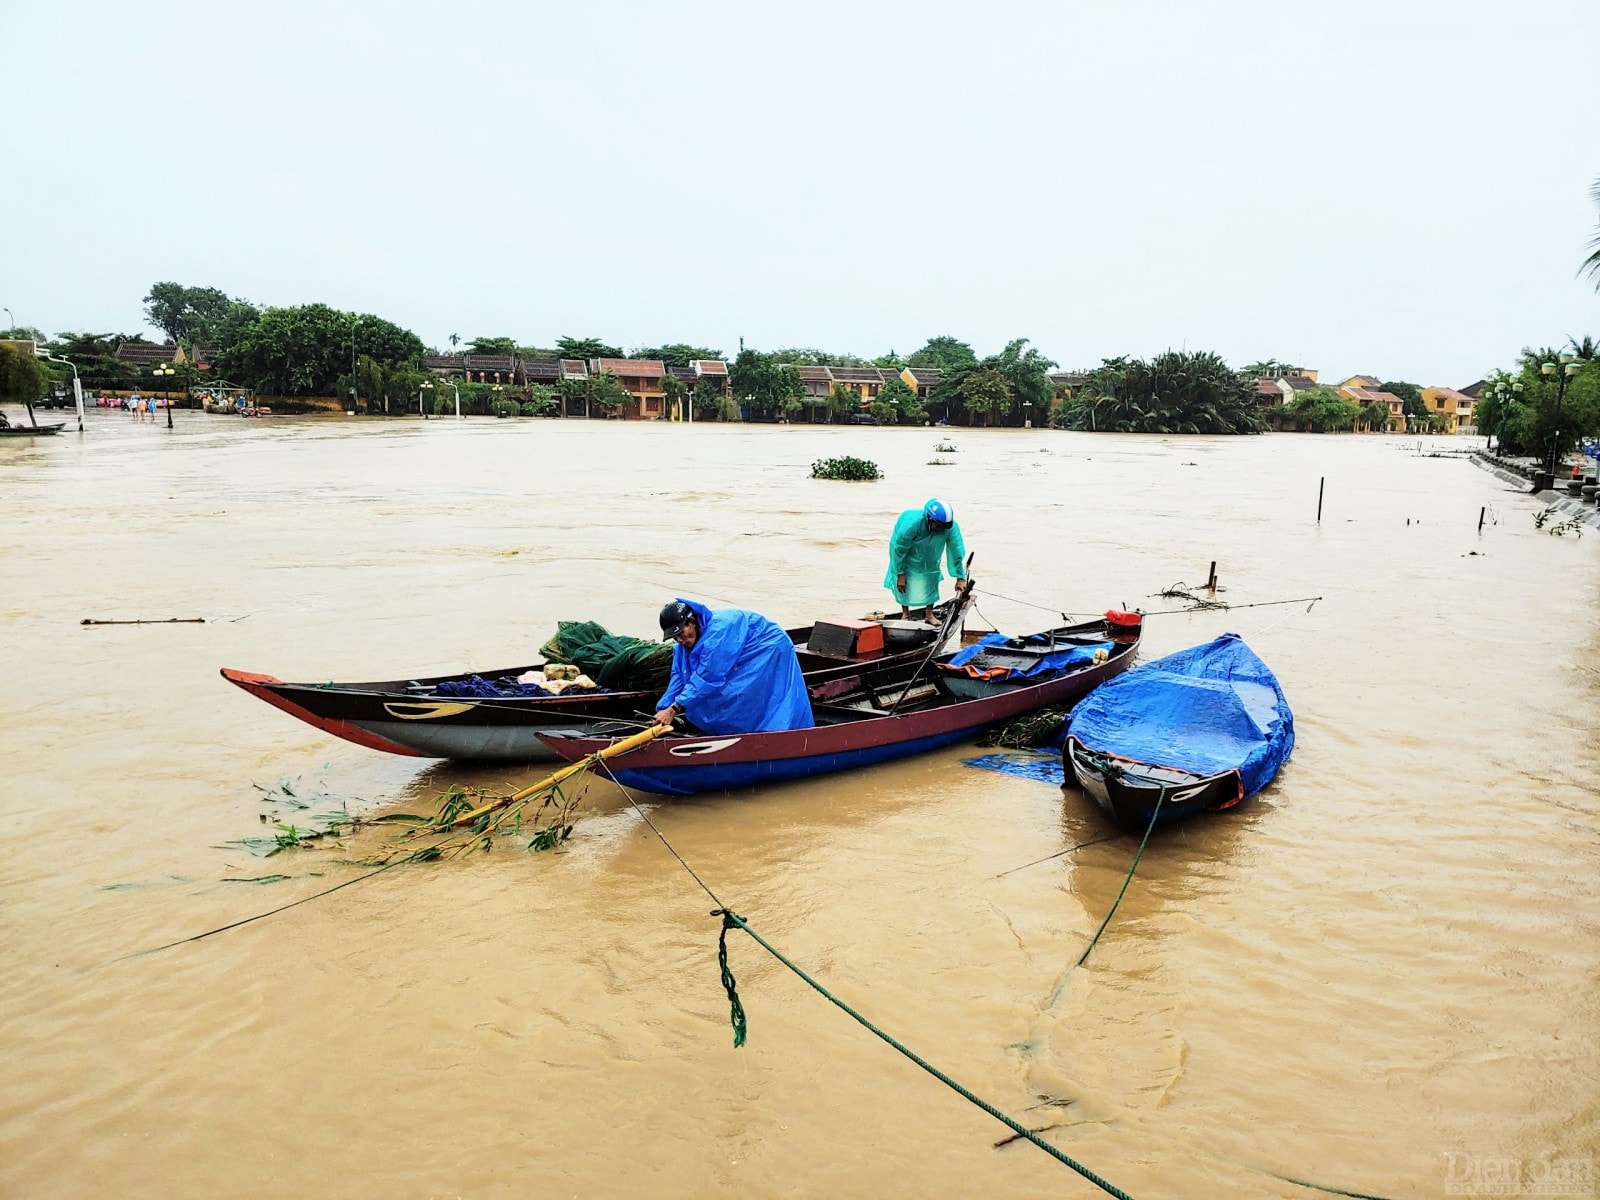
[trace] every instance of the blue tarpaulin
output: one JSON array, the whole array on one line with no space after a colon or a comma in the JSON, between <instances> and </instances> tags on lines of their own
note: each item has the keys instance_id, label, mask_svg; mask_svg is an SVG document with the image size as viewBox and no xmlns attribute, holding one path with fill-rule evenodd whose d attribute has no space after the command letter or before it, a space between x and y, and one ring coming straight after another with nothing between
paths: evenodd
<instances>
[{"instance_id":1,"label":"blue tarpaulin","mask_svg":"<svg viewBox=\"0 0 1600 1200\"><path fill-rule=\"evenodd\" d=\"M804 728L813 724L810 701L792 640L780 626L760 614L737 609L712 610L693 601L683 601L694 611L699 632L692 650L679 644L674 647L671 679L657 706L658 710L676 702L690 722L707 733L746 733Z\"/></svg>"},{"instance_id":2,"label":"blue tarpaulin","mask_svg":"<svg viewBox=\"0 0 1600 1200\"><path fill-rule=\"evenodd\" d=\"M1029 678L1093 662L1095 651L1104 650L1109 654L1114 647L1114 643L1108 641L1085 645L1081 644L1064 645L1057 651L1042 655L1025 667L1005 664L1009 669L1002 678ZM1005 647L1014 640L1001 633L993 633L985 636L976 643L963 649L951 657L948 665L953 668L961 668L972 664L975 670L983 671L986 663L973 661L993 649ZM1035 635L1026 639L1028 646L1035 649L1046 646L1048 638Z\"/></svg>"},{"instance_id":3,"label":"blue tarpaulin","mask_svg":"<svg viewBox=\"0 0 1600 1200\"><path fill-rule=\"evenodd\" d=\"M1060 753L1048 754L1014 752L1010 753L993 753L963 760L963 765L988 770L1061 786L1064 781L1064 766Z\"/></svg>"},{"instance_id":4,"label":"blue tarpaulin","mask_svg":"<svg viewBox=\"0 0 1600 1200\"><path fill-rule=\"evenodd\" d=\"M1227 633L1206 644L1189 648L1129 671L1094 690L1072 713L1067 731L1089 750L1206 776L1237 768L1247 797L1266 785L1289 755L1294 744L1293 715L1273 674L1236 634Z\"/></svg>"}]
</instances>

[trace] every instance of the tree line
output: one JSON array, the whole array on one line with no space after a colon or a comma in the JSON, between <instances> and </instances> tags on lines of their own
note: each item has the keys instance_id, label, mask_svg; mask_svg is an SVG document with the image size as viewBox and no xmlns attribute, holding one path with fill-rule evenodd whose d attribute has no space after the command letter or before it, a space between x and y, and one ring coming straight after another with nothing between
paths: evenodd
<instances>
[{"instance_id":1,"label":"tree line","mask_svg":"<svg viewBox=\"0 0 1600 1200\"><path fill-rule=\"evenodd\" d=\"M956 336L938 335L905 357L893 351L872 358L809 347L741 349L729 368L731 397L709 380L692 386L669 373L698 359L722 359L717 348L680 343L623 348L598 338L562 336L549 347L525 345L510 336L450 336L448 353L507 356L529 360L625 358L660 360L668 372L660 383L671 412L691 407L697 419L833 421L855 415L864 407L882 424L1043 425L1084 431L1242 434L1280 427L1322 432L1386 428L1391 415L1382 401L1359 405L1327 386L1300 391L1286 404L1262 408L1254 382L1293 370L1270 358L1234 371L1214 352L1170 351L1147 358L1115 357L1077 372L1071 388L1049 378L1058 364L1019 337L985 358ZM579 411L600 417L616 413L630 398L620 381L606 373L544 385L443 384L421 364L430 351L415 334L375 314L344 311L322 304L262 308L217 289L164 281L153 284L143 300L145 319L185 352L172 382L156 384L148 369L116 358L120 346L149 342L142 334L67 332L48 339L35 329L7 330L5 336L33 338L76 365L86 388L108 390L162 386L175 390L225 383L291 399L330 396L367 412L413 413L420 402L445 412L460 396L466 411L544 415ZM1514 368L1495 373L1479 406L1478 426L1514 453L1538 453L1600 434L1600 381L1591 338L1567 351L1581 366L1554 376L1544 368L1564 352L1528 349ZM808 394L799 367L934 368L940 373L931 388L915 388L894 376L865 401L856 389L838 382L823 396ZM1409 429L1440 430L1449 419L1424 407L1418 385L1393 379L1377 386L1401 398ZM1599 249L1584 266L1600 281ZM210 371L201 374L195 360L203 347ZM25 381L10 386L20 394L34 387ZM47 365L41 387L53 382ZM27 368L7 366L12 378Z\"/></svg>"}]
</instances>

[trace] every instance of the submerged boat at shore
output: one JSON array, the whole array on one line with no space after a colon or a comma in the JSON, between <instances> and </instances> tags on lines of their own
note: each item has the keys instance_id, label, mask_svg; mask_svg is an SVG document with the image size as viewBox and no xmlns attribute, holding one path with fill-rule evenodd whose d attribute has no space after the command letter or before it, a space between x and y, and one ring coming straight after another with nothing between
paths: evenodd
<instances>
[{"instance_id":1,"label":"submerged boat at shore","mask_svg":"<svg viewBox=\"0 0 1600 1200\"><path fill-rule=\"evenodd\" d=\"M1092 694L1070 715L1062 754L1064 766L1096 804L1124 828L1141 832L1153 822L1164 825L1204 812L1230 808L1267 786L1294 746L1293 715L1275 676L1237 634L1229 634L1140 666Z\"/></svg>"},{"instance_id":2,"label":"submerged boat at shore","mask_svg":"<svg viewBox=\"0 0 1600 1200\"><path fill-rule=\"evenodd\" d=\"M373 682L295 683L269 675L223 667L222 677L263 701L334 736L374 750L417 757L501 761L553 760L558 757L540 737L543 732L581 738L620 721L647 722L663 687L568 689L557 695L541 694L541 689L515 687L515 681L546 666L540 663L487 671ZM941 625L881 618L829 618L790 631L808 688L816 689L867 670L917 662L958 635L950 620Z\"/></svg>"},{"instance_id":3,"label":"submerged boat at shore","mask_svg":"<svg viewBox=\"0 0 1600 1200\"><path fill-rule=\"evenodd\" d=\"M806 728L738 735L674 734L612 759L606 772L623 785L659 794L684 795L813 777L907 757L966 740L1038 709L1073 703L1132 665L1143 629L1137 614L1109 613L1103 620L1055 628L1018 638L991 635L958 652L941 656L922 653L909 662L871 664L815 682L808 678L815 724ZM539 735L563 760L576 761L607 748L613 738L547 732Z\"/></svg>"}]
</instances>

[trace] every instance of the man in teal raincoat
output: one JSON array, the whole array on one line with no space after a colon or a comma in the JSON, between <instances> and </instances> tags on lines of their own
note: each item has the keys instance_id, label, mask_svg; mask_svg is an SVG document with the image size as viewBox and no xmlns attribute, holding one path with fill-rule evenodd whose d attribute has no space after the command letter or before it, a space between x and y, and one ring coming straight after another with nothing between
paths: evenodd
<instances>
[{"instance_id":1,"label":"man in teal raincoat","mask_svg":"<svg viewBox=\"0 0 1600 1200\"><path fill-rule=\"evenodd\" d=\"M890 540L889 562L883 585L892 592L904 619L924 619L938 600L942 555L959 593L971 586L966 577L966 553L960 528L955 521L952 506L938 499L929 499L922 508L904 511L897 520Z\"/></svg>"}]
</instances>

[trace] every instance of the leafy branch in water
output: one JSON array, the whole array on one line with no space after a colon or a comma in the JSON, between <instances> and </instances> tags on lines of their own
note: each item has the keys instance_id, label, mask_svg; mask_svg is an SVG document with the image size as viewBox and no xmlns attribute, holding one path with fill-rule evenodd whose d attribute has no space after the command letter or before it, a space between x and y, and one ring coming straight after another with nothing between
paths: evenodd
<instances>
[{"instance_id":1,"label":"leafy branch in water","mask_svg":"<svg viewBox=\"0 0 1600 1200\"><path fill-rule=\"evenodd\" d=\"M981 741L981 745L1020 749L1037 748L1050 745L1059 735L1068 710L1064 707L1052 707L1017 718Z\"/></svg>"},{"instance_id":2,"label":"leafy branch in water","mask_svg":"<svg viewBox=\"0 0 1600 1200\"><path fill-rule=\"evenodd\" d=\"M873 481L882 477L879 468L872 461L849 456L834 457L815 461L812 466L811 478L852 481Z\"/></svg>"},{"instance_id":3,"label":"leafy branch in water","mask_svg":"<svg viewBox=\"0 0 1600 1200\"><path fill-rule=\"evenodd\" d=\"M410 825L387 852L364 861L374 866L398 861L405 846L426 839L430 844L407 852L404 857L418 862L458 857L476 849L489 850L497 837L514 837L533 832L527 848L537 851L553 849L565 842L574 830L573 815L582 797L567 795L558 782L527 794L503 795L453 785L438 797L433 816L404 813L389 814L374 821Z\"/></svg>"},{"instance_id":4,"label":"leafy branch in water","mask_svg":"<svg viewBox=\"0 0 1600 1200\"><path fill-rule=\"evenodd\" d=\"M1554 536L1561 537L1570 531L1578 537L1582 536L1582 521L1575 515L1546 529L1546 525L1559 511L1554 505L1534 514L1534 521L1536 529L1542 530Z\"/></svg>"}]
</instances>

